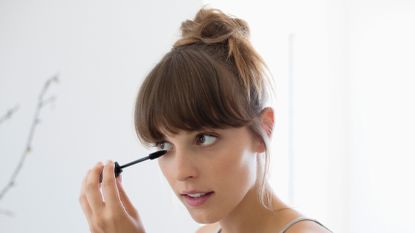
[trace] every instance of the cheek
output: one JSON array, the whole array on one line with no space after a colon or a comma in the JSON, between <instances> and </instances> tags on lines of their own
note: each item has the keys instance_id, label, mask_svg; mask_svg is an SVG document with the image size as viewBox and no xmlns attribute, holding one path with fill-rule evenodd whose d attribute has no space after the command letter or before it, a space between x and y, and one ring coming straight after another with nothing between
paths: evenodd
<instances>
[{"instance_id":1,"label":"cheek","mask_svg":"<svg viewBox=\"0 0 415 233\"><path fill-rule=\"evenodd\" d=\"M257 172L256 171L257 168L256 163L256 155L249 151L245 150L238 151L228 151L228 153L224 153L222 161L215 166L218 168L215 172L215 174L220 174L221 177L216 179L222 178L223 182L224 188L229 187L227 188L237 190L243 193L255 185Z\"/></svg>"},{"instance_id":2,"label":"cheek","mask_svg":"<svg viewBox=\"0 0 415 233\"><path fill-rule=\"evenodd\" d=\"M171 187L173 184L173 175L169 165L169 162L164 158L160 158L159 157L158 162L160 169L170 185Z\"/></svg>"}]
</instances>

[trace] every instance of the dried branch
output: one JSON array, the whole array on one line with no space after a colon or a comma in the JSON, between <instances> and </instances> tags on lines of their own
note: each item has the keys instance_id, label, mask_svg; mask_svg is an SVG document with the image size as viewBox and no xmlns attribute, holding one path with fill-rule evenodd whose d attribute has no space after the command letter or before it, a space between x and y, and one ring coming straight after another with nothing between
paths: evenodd
<instances>
[{"instance_id":1,"label":"dried branch","mask_svg":"<svg viewBox=\"0 0 415 233\"><path fill-rule=\"evenodd\" d=\"M41 111L43 107L55 100L54 96L45 99L45 95L48 89L52 83L58 83L58 75L56 75L46 81L38 97L38 102L30 129L25 148L22 153L20 160L13 172L6 186L1 190L0 195L0 200L4 198L5 194L15 185L15 181L23 166L26 158L28 154L32 151L32 142L35 135L36 129L40 121L39 117ZM0 211L0 214L4 214L10 216L14 215L9 211Z\"/></svg>"},{"instance_id":2,"label":"dried branch","mask_svg":"<svg viewBox=\"0 0 415 233\"><path fill-rule=\"evenodd\" d=\"M9 217L14 217L14 213L12 211L3 209L0 209L0 215L5 215Z\"/></svg>"},{"instance_id":3,"label":"dried branch","mask_svg":"<svg viewBox=\"0 0 415 233\"><path fill-rule=\"evenodd\" d=\"M0 125L5 122L5 121L10 119L14 113L18 110L19 106L17 104L16 106L8 110L4 115L0 117Z\"/></svg>"}]
</instances>

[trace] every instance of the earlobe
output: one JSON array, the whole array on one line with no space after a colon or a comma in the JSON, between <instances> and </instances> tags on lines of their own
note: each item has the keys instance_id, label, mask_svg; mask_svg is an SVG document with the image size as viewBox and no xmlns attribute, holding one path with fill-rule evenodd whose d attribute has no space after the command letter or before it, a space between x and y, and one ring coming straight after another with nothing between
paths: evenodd
<instances>
[{"instance_id":1,"label":"earlobe","mask_svg":"<svg viewBox=\"0 0 415 233\"><path fill-rule=\"evenodd\" d=\"M270 107L265 107L261 112L261 125L263 129L270 138L272 135L274 124L274 112L272 108Z\"/></svg>"},{"instance_id":2,"label":"earlobe","mask_svg":"<svg viewBox=\"0 0 415 233\"><path fill-rule=\"evenodd\" d=\"M265 152L266 147L265 146L264 142L262 140L258 139L257 144L256 151L257 153L261 153Z\"/></svg>"},{"instance_id":3,"label":"earlobe","mask_svg":"<svg viewBox=\"0 0 415 233\"><path fill-rule=\"evenodd\" d=\"M265 135L261 136L257 135L255 145L255 152L260 153L264 153L266 150L266 146L264 140L268 140L271 137L274 125L274 112L272 108L270 107L266 107L261 111L260 116L259 118L261 127ZM263 139L262 137L269 137Z\"/></svg>"}]
</instances>

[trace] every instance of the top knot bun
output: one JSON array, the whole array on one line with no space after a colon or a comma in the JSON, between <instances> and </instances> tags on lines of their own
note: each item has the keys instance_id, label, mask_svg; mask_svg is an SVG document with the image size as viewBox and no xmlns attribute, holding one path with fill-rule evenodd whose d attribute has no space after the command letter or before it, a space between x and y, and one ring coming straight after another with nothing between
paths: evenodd
<instances>
[{"instance_id":1,"label":"top knot bun","mask_svg":"<svg viewBox=\"0 0 415 233\"><path fill-rule=\"evenodd\" d=\"M237 39L248 39L249 35L249 29L247 24L244 20L228 16L218 9L210 9L202 8L197 14L193 20L187 20L183 22L181 26L182 36L173 46L176 47L197 43L211 44L222 43L226 43L228 39L232 38Z\"/></svg>"},{"instance_id":2,"label":"top knot bun","mask_svg":"<svg viewBox=\"0 0 415 233\"><path fill-rule=\"evenodd\" d=\"M264 93L265 70L266 66L263 60L252 46L249 40L249 29L247 24L244 20L232 17L225 14L221 11L217 9L211 9L201 8L198 12L193 20L186 20L181 24L182 37L174 44L173 49L187 47L191 50L204 51L225 66L239 78L240 82L245 90L248 99L261 100L265 98L257 95ZM253 97L253 93L256 93Z\"/></svg>"}]
</instances>

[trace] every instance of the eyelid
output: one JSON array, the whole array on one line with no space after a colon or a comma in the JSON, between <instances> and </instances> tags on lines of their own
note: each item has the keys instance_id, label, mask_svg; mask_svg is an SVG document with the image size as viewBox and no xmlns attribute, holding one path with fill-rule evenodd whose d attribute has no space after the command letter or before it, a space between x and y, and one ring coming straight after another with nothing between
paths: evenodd
<instances>
[{"instance_id":1,"label":"eyelid","mask_svg":"<svg viewBox=\"0 0 415 233\"><path fill-rule=\"evenodd\" d=\"M213 131L205 131L201 132L197 135L207 135L217 137L219 137L219 134Z\"/></svg>"}]
</instances>

